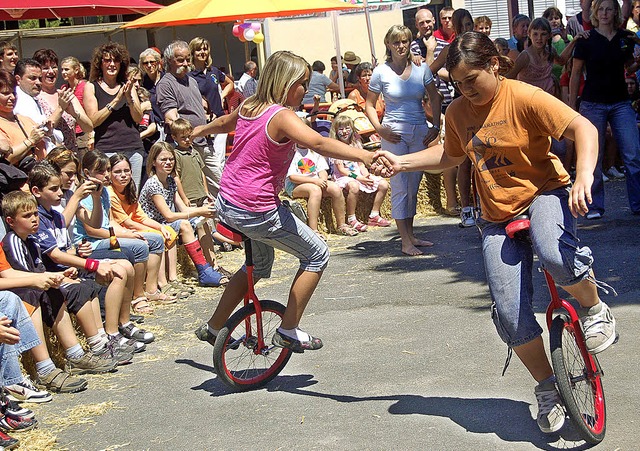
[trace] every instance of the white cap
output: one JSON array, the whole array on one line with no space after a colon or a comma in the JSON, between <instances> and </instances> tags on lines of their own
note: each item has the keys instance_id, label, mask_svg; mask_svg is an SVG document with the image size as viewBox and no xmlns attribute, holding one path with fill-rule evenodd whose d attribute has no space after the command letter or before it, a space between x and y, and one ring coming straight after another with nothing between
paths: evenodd
<instances>
[{"instance_id":1,"label":"white cap","mask_svg":"<svg viewBox=\"0 0 640 451\"><path fill-rule=\"evenodd\" d=\"M574 8L567 8L565 16L568 18L578 15L578 11Z\"/></svg>"}]
</instances>

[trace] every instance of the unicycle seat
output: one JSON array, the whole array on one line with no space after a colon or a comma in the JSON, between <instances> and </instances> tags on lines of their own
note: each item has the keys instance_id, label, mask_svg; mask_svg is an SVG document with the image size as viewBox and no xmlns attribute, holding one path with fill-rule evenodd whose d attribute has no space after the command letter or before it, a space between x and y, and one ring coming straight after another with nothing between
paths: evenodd
<instances>
[{"instance_id":1,"label":"unicycle seat","mask_svg":"<svg viewBox=\"0 0 640 451\"><path fill-rule=\"evenodd\" d=\"M515 217L509 222L505 228L507 235L512 239L522 232L529 230L530 226L530 220L528 214L522 214Z\"/></svg>"},{"instance_id":2,"label":"unicycle seat","mask_svg":"<svg viewBox=\"0 0 640 451\"><path fill-rule=\"evenodd\" d=\"M233 228L222 222L218 222L216 226L216 230L222 235L226 238L231 240L237 243L247 241L249 238L241 232Z\"/></svg>"}]
</instances>

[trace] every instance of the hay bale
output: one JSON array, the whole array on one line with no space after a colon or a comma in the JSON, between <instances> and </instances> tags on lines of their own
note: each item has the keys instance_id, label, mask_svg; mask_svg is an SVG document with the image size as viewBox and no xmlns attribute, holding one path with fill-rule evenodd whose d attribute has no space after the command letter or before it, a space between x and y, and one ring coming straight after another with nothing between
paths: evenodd
<instances>
[{"instance_id":1,"label":"hay bale","mask_svg":"<svg viewBox=\"0 0 640 451\"><path fill-rule=\"evenodd\" d=\"M442 209L444 194L442 187L442 174L436 174L424 173L418 193L417 215L427 216L438 214ZM336 233L336 226L330 198L323 198L318 222L320 231L331 233ZM360 192L356 208L356 217L365 223L372 208L375 195L375 193L368 193ZM388 194L383 201L381 208L381 215L388 218L391 217L391 211L390 194ZM303 198L294 199L307 209L307 199Z\"/></svg>"}]
</instances>

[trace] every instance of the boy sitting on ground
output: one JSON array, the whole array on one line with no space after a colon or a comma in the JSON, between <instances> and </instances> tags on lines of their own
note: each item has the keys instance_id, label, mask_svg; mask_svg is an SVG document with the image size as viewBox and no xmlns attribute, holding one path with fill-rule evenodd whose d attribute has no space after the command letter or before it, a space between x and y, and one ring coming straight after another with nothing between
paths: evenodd
<instances>
[{"instance_id":1,"label":"boy sitting on ground","mask_svg":"<svg viewBox=\"0 0 640 451\"><path fill-rule=\"evenodd\" d=\"M145 339L145 331L134 326L130 321L128 302L123 302L126 296L130 296L132 285L128 275L133 273L133 267L129 261L124 259L114 260L95 260L79 257L72 248L64 216L53 208L60 205L62 194L60 174L54 166L45 161L37 163L30 173L28 183L38 205L39 226L34 238L43 252L43 263L46 269L53 272L66 271L71 267L78 269L81 276L78 280L99 292L103 289L101 285L107 286L104 298L105 323L103 329L101 319L98 325L98 334L88 339L88 344L94 354L102 355L108 353L120 363L131 361L131 355L128 350L118 345L120 340L119 332ZM100 305L94 304L94 313L100 313Z\"/></svg>"},{"instance_id":2,"label":"boy sitting on ground","mask_svg":"<svg viewBox=\"0 0 640 451\"><path fill-rule=\"evenodd\" d=\"M73 281L70 277L77 277L77 271L74 267L60 273L49 273L57 276L56 284L42 291L29 288L15 288L11 290L30 306L32 319L41 342L45 343L43 322L51 327L65 350L67 361L65 368L67 374L56 368L51 360L36 362L36 369L38 373L37 384L53 391L72 392L86 388L86 381L72 380L76 385L69 386L69 374L101 373L113 371L117 363L111 356L98 356L91 353L86 353L78 341L67 308L74 313L89 340L99 334L98 327L101 323L98 305L97 314L95 308L97 304L95 287ZM10 264L14 270L30 273L45 273L40 247L31 234L37 233L39 222L36 202L32 195L21 191L6 194L2 202L3 211L11 231L3 238L2 245Z\"/></svg>"}]
</instances>

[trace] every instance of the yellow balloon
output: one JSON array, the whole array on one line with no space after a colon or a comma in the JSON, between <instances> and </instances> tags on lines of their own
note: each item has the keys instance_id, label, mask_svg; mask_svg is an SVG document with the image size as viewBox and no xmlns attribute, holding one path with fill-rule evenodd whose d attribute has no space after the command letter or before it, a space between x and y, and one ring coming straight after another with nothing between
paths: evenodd
<instances>
[{"instance_id":1,"label":"yellow balloon","mask_svg":"<svg viewBox=\"0 0 640 451\"><path fill-rule=\"evenodd\" d=\"M265 38L264 34L261 32L257 32L254 36L253 41L254 43L259 44L263 42Z\"/></svg>"}]
</instances>

